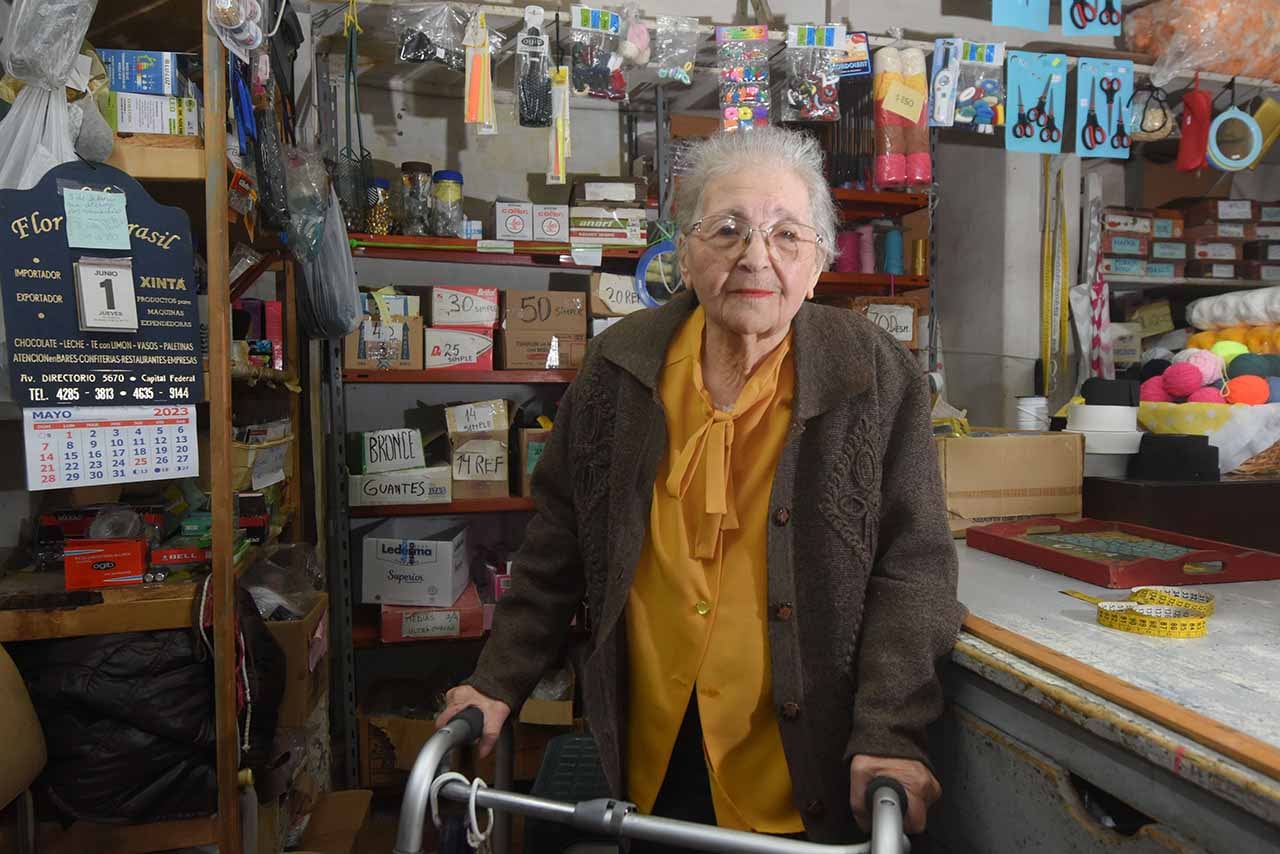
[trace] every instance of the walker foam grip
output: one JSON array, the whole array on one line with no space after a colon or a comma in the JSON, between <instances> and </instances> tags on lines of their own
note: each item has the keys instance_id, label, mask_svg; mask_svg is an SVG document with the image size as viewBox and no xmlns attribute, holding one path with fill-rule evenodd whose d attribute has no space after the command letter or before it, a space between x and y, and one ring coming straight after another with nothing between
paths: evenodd
<instances>
[{"instance_id":1,"label":"walker foam grip","mask_svg":"<svg viewBox=\"0 0 1280 854\"><path fill-rule=\"evenodd\" d=\"M873 820L875 809L875 795L881 788L888 788L894 791L898 797L901 814L906 817L908 809L908 798L905 788L895 779L882 775L872 779L868 785L866 792L866 809L869 815Z\"/></svg>"},{"instance_id":2,"label":"walker foam grip","mask_svg":"<svg viewBox=\"0 0 1280 854\"><path fill-rule=\"evenodd\" d=\"M481 709L471 705L449 721L449 725L457 723L466 724L470 731L465 735L467 743L472 743L480 740L484 729L484 715Z\"/></svg>"},{"instance_id":3,"label":"walker foam grip","mask_svg":"<svg viewBox=\"0 0 1280 854\"><path fill-rule=\"evenodd\" d=\"M1114 406L1126 406L1135 407L1139 405L1139 383L1129 380L1110 380L1094 377L1086 380L1082 385L1081 392L1087 405Z\"/></svg>"}]
</instances>

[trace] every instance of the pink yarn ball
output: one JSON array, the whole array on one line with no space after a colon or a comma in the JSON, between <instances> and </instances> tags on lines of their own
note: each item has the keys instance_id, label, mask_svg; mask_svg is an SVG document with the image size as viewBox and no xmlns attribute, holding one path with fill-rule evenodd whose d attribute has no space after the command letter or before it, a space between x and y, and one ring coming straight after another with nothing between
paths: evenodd
<instances>
[{"instance_id":1,"label":"pink yarn ball","mask_svg":"<svg viewBox=\"0 0 1280 854\"><path fill-rule=\"evenodd\" d=\"M1192 350L1183 362L1193 365L1200 370L1204 386L1217 383L1222 379L1223 361L1221 357L1209 351L1203 350Z\"/></svg>"},{"instance_id":2,"label":"pink yarn ball","mask_svg":"<svg viewBox=\"0 0 1280 854\"><path fill-rule=\"evenodd\" d=\"M1219 388L1206 386L1191 393L1188 398L1188 402L1197 403L1222 404L1226 402Z\"/></svg>"},{"instance_id":3,"label":"pink yarn ball","mask_svg":"<svg viewBox=\"0 0 1280 854\"><path fill-rule=\"evenodd\" d=\"M1185 398L1205 384L1202 371L1192 363L1178 363L1168 368L1162 376L1163 386L1170 396L1176 398Z\"/></svg>"},{"instance_id":4,"label":"pink yarn ball","mask_svg":"<svg viewBox=\"0 0 1280 854\"><path fill-rule=\"evenodd\" d=\"M1172 402L1173 399L1166 390L1163 383L1162 377L1154 377L1142 383L1140 387L1140 400L1144 402Z\"/></svg>"}]
</instances>

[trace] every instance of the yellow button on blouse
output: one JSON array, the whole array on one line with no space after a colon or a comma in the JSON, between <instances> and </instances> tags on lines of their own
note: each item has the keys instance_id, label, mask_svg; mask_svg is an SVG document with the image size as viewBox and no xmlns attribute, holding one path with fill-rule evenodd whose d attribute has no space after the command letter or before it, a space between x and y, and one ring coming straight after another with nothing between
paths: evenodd
<instances>
[{"instance_id":1,"label":"yellow button on blouse","mask_svg":"<svg viewBox=\"0 0 1280 854\"><path fill-rule=\"evenodd\" d=\"M776 834L802 832L774 709L767 629L767 526L772 480L791 423L794 375L789 336L755 369L730 412L716 410L703 384L701 360L705 315L698 307L671 342L659 383L659 395L666 412L669 449L656 478L647 536L626 607L630 693L627 757L628 796L646 813L652 809L665 776L675 740L696 683L707 763L717 819L722 826Z\"/></svg>"}]
</instances>

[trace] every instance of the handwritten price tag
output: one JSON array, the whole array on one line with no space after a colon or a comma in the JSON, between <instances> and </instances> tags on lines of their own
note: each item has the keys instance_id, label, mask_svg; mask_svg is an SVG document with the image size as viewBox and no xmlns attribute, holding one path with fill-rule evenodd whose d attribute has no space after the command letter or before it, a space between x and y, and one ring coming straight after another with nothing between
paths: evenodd
<instances>
[{"instance_id":1,"label":"handwritten price tag","mask_svg":"<svg viewBox=\"0 0 1280 854\"><path fill-rule=\"evenodd\" d=\"M884 109L897 115L913 123L918 121L925 103L925 93L914 90L899 81L895 81L889 88L884 101Z\"/></svg>"}]
</instances>

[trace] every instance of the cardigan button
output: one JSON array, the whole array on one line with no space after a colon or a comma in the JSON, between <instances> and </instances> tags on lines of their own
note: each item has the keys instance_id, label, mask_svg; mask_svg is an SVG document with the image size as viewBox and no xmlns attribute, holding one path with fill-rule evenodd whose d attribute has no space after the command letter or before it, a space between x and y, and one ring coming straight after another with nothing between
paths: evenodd
<instances>
[{"instance_id":1,"label":"cardigan button","mask_svg":"<svg viewBox=\"0 0 1280 854\"><path fill-rule=\"evenodd\" d=\"M787 507L782 507L775 511L773 518L776 525L781 526L785 526L788 524L791 517L790 511Z\"/></svg>"},{"instance_id":2,"label":"cardigan button","mask_svg":"<svg viewBox=\"0 0 1280 854\"><path fill-rule=\"evenodd\" d=\"M814 818L820 818L825 812L825 806L823 802L815 799L807 803L804 808L805 814Z\"/></svg>"},{"instance_id":3,"label":"cardigan button","mask_svg":"<svg viewBox=\"0 0 1280 854\"><path fill-rule=\"evenodd\" d=\"M794 608L792 604L787 602L776 605L775 610L775 618L780 621L785 622L790 621L794 614Z\"/></svg>"},{"instance_id":4,"label":"cardigan button","mask_svg":"<svg viewBox=\"0 0 1280 854\"><path fill-rule=\"evenodd\" d=\"M800 705L794 702L787 702L782 705L781 710L782 717L788 721L794 721L798 719L800 715Z\"/></svg>"}]
</instances>

